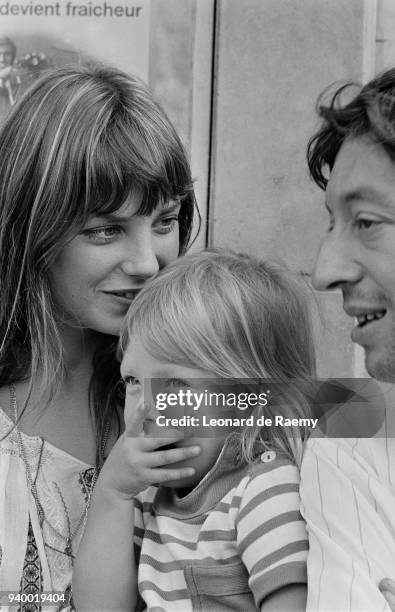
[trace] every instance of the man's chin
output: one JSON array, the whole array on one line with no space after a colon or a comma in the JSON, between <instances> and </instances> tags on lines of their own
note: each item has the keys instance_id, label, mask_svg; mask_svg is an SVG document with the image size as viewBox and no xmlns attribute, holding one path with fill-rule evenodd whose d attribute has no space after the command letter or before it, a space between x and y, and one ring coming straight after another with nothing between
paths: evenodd
<instances>
[{"instance_id":1,"label":"man's chin","mask_svg":"<svg viewBox=\"0 0 395 612\"><path fill-rule=\"evenodd\" d=\"M392 383L395 382L395 354L393 359L385 358L387 359L375 357L374 355L367 352L365 355L365 366L368 373L371 377L377 380L384 382L388 382Z\"/></svg>"}]
</instances>

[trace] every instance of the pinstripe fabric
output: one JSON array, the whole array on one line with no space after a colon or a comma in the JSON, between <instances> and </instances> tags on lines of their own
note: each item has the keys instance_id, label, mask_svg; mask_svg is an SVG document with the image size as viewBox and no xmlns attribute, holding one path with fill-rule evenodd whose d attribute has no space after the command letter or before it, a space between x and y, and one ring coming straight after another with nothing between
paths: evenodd
<instances>
[{"instance_id":1,"label":"pinstripe fabric","mask_svg":"<svg viewBox=\"0 0 395 612\"><path fill-rule=\"evenodd\" d=\"M353 611L362 610L377 612L390 610L377 585L383 577L395 578L395 412L387 408L384 426L377 437L360 439L309 439L302 466L301 489L302 513L307 522L310 542L308 561L308 611Z\"/></svg>"},{"instance_id":2,"label":"pinstripe fabric","mask_svg":"<svg viewBox=\"0 0 395 612\"><path fill-rule=\"evenodd\" d=\"M259 460L251 466L235 463L235 449L228 442L213 469L190 494L180 500L171 489L150 487L136 499L135 526L135 541L140 554L138 575L140 592L149 610L159 610L187 612L193 610L256 610L267 595L287 584L306 581L306 568L307 544L305 526L299 512L299 477L297 468L287 460L278 456L268 464Z\"/></svg>"}]
</instances>

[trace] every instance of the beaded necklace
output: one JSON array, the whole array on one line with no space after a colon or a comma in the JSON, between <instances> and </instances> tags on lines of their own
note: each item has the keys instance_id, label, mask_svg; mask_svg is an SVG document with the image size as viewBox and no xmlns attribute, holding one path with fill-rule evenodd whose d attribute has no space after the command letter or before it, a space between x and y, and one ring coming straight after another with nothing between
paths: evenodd
<instances>
[{"instance_id":1,"label":"beaded necklace","mask_svg":"<svg viewBox=\"0 0 395 612\"><path fill-rule=\"evenodd\" d=\"M35 476L33 479L31 468L28 461L20 430L18 426L18 409L14 384L9 384L11 412L14 416L15 430L17 435L18 447L25 469L27 483L35 503L39 520L41 530L43 531L44 522L50 528L52 532L65 542L65 546L62 551L44 542L46 547L65 555L70 558L72 563L74 558L72 546L72 541L82 527L84 530L87 519L92 493L98 477L100 468L97 464L95 467L91 485L89 489L88 498L85 507L79 520L74 530L72 532L70 518L67 506L63 495L57 482L53 483L61 502L65 515L67 527L67 535L60 533L47 518L39 498L36 484L41 465L45 442L44 438L40 438L41 444L38 463ZM107 421L105 427L103 438L101 444L101 451L100 456L103 457L110 431L110 422Z\"/></svg>"}]
</instances>

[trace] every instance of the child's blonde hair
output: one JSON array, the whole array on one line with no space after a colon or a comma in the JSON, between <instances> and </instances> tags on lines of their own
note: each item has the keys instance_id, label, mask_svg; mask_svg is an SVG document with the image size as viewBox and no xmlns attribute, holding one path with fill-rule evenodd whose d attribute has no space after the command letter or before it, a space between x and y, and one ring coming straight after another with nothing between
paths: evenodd
<instances>
[{"instance_id":1,"label":"child's blonde hair","mask_svg":"<svg viewBox=\"0 0 395 612\"><path fill-rule=\"evenodd\" d=\"M188 255L169 265L144 287L129 309L121 334L121 348L125 350L131 336L137 337L147 351L158 360L206 370L219 378L244 379L256 379L269 378L277 383L276 388L282 387L281 412L277 401L271 408L271 401L264 409L266 417L273 418L276 413L287 417L307 418L310 411L305 391L309 392L315 373L315 357L306 296L299 282L285 269L277 264L263 262L249 256L219 249L208 249L198 253ZM306 433L302 428L293 428L291 436L280 428L262 428L255 426L246 428L241 437L243 456L250 462L261 448L278 447L299 463L303 439ZM259 413L259 407L252 412L256 417Z\"/></svg>"}]
</instances>

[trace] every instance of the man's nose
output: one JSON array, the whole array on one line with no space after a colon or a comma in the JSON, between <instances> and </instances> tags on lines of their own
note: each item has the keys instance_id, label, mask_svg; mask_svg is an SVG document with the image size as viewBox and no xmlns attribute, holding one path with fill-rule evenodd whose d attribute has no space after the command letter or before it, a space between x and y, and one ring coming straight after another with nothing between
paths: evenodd
<instances>
[{"instance_id":1,"label":"man's nose","mask_svg":"<svg viewBox=\"0 0 395 612\"><path fill-rule=\"evenodd\" d=\"M312 279L313 287L318 290L323 291L336 289L347 283L355 283L360 279L361 273L361 267L356 255L352 242L344 235L337 236L331 233L326 238L321 247L313 272Z\"/></svg>"},{"instance_id":2,"label":"man's nose","mask_svg":"<svg viewBox=\"0 0 395 612\"><path fill-rule=\"evenodd\" d=\"M122 270L126 275L139 277L146 279L154 275L159 269L159 262L151 237L144 234L130 240L126 247L121 265Z\"/></svg>"}]
</instances>

